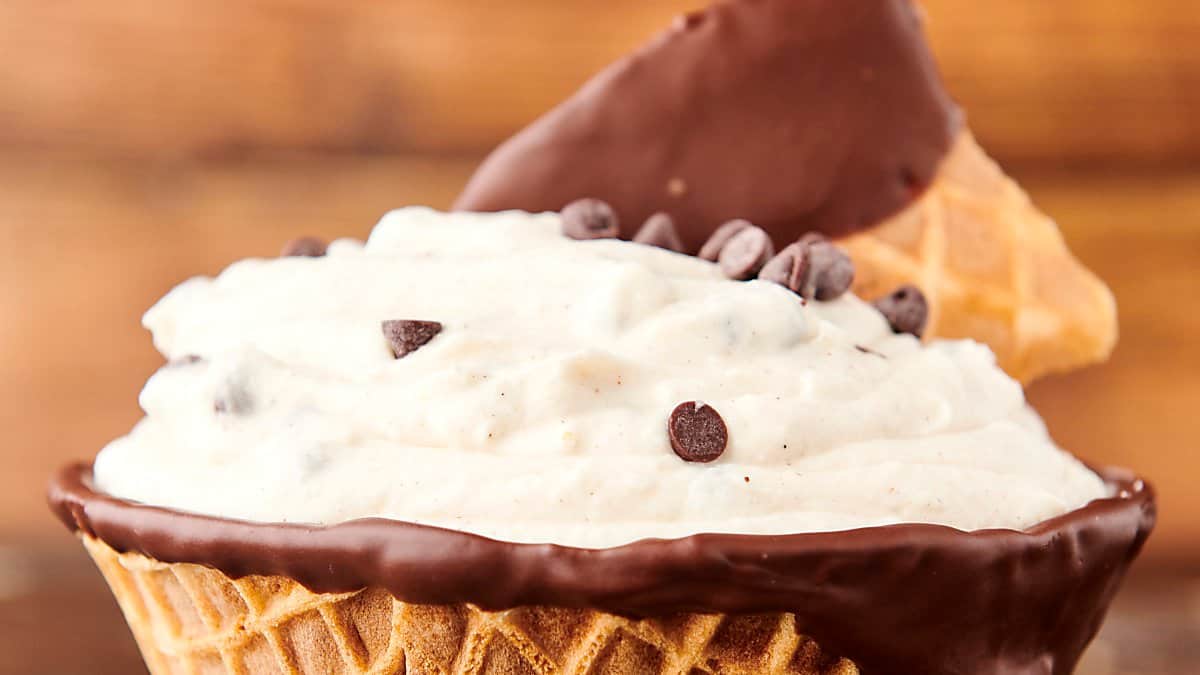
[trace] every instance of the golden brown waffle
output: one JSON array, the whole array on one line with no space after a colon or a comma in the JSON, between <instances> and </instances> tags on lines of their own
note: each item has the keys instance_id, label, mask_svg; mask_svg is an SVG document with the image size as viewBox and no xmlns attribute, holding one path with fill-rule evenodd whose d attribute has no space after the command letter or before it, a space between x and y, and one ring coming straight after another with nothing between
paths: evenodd
<instances>
[{"instance_id":1,"label":"golden brown waffle","mask_svg":"<svg viewBox=\"0 0 1200 675\"><path fill-rule=\"evenodd\" d=\"M928 191L910 207L881 224L841 240L855 261L858 273L853 290L862 297L872 299L888 293L901 284L914 283L928 296L931 312L926 335L949 338L973 338L987 343L995 351L1000 366L1025 383L1041 375L1102 360L1110 354L1117 337L1115 301L1109 289L1070 254L1055 223L1034 206L1025 192L986 155L966 129L955 142Z\"/></svg>"},{"instance_id":2,"label":"golden brown waffle","mask_svg":"<svg viewBox=\"0 0 1200 675\"><path fill-rule=\"evenodd\" d=\"M136 554L119 554L99 540L84 537L84 542L115 594L149 667L154 675L227 673L250 674L416 673L427 674L594 674L663 675L741 674L858 675L853 663L824 655L815 643L797 634L790 614L734 616L690 614L661 619L636 621L596 611L531 607L489 613L468 605L419 605L397 601L384 590L373 588L347 594L317 594L284 577L250 576L236 581L213 569L191 564L167 564Z\"/></svg>"}]
</instances>

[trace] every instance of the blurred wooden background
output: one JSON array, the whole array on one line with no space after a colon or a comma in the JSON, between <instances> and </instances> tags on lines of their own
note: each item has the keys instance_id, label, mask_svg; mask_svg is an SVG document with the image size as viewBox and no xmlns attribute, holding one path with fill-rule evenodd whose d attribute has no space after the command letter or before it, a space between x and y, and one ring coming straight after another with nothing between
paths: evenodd
<instances>
[{"instance_id":1,"label":"blurred wooden background","mask_svg":"<svg viewBox=\"0 0 1200 675\"><path fill-rule=\"evenodd\" d=\"M0 375L6 385L0 395L0 543L64 547L72 544L46 515L40 491L48 473L67 458L86 457L137 420L136 392L159 361L139 323L140 313L171 286L191 274L216 272L239 256L274 254L281 242L297 233L362 236L383 210L410 202L446 206L480 157L499 140L571 92L587 76L701 0L394 0L386 3L321 0L7 0L0 4L0 248L8 256L0 270ZM1063 444L1091 460L1134 465L1156 481L1162 493L1162 523L1147 555L1157 564L1179 566L1200 560L1200 453L1200 314L1191 307L1200 292L1200 16L1194 0L1013 0L985 3L927 0L928 28L950 89L963 103L978 137L1061 223L1073 248L1118 292L1123 340L1111 364L1036 385L1030 394Z\"/></svg>"}]
</instances>

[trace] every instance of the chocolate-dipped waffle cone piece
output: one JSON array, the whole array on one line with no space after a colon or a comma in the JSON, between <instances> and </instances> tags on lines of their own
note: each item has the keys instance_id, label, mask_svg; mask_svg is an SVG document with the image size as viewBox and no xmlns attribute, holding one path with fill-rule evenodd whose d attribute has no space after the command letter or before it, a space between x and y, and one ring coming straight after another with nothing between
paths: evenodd
<instances>
[{"instance_id":1,"label":"chocolate-dipped waffle cone piece","mask_svg":"<svg viewBox=\"0 0 1200 675\"><path fill-rule=\"evenodd\" d=\"M683 18L639 50L604 70L572 97L502 145L480 167L455 205L461 210L557 210L578 197L596 197L610 203L623 222L641 222L658 210L674 216L688 251L694 253L723 222L743 218L768 231L781 248L808 231L845 239L860 272L855 291L870 301L906 283L926 291L932 312L927 337L973 338L988 343L1007 372L1023 380L1105 359L1116 339L1115 305L1110 291L1071 256L1057 228L977 146L941 82L921 31L918 9L909 0L867 0L850 4L828 0L723 1Z\"/></svg>"}]
</instances>

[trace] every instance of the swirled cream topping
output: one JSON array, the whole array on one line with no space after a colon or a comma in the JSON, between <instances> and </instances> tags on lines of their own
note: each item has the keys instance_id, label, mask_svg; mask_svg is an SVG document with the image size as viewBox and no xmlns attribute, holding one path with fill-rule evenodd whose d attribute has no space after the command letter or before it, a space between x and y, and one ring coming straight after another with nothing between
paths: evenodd
<instances>
[{"instance_id":1,"label":"swirled cream topping","mask_svg":"<svg viewBox=\"0 0 1200 675\"><path fill-rule=\"evenodd\" d=\"M327 523L377 516L460 529L510 541L605 547L649 537L677 537L702 532L777 534L913 522L943 524L965 530L1026 527L1107 495L1101 479L1052 442L1017 384L998 369L988 348L969 341L920 341L893 333L876 309L848 294L831 302L808 302L771 281L729 281L710 262L641 244L612 240L573 241L562 236L557 214L449 214L409 207L386 215L365 243L336 240L324 257L241 260L216 277L186 280L155 305L143 319L169 363L150 378L139 399L146 416L129 434L107 445L94 463L97 487L121 498L193 512L256 521ZM686 462L672 450L666 423L676 406L691 400L717 410L727 429L728 447L710 463ZM398 359L380 325L395 319L441 323L440 333Z\"/></svg>"}]
</instances>

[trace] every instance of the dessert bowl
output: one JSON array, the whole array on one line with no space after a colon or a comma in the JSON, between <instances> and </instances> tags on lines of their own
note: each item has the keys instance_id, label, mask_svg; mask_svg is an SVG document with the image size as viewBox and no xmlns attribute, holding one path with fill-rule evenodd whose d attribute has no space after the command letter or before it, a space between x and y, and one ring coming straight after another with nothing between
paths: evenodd
<instances>
[{"instance_id":1,"label":"dessert bowl","mask_svg":"<svg viewBox=\"0 0 1200 675\"><path fill-rule=\"evenodd\" d=\"M837 532L782 535L703 534L672 540L645 540L605 549L506 543L463 532L384 519L367 519L323 527L234 521L137 504L97 492L90 484L90 465L78 464L60 471L51 485L50 501L60 520L79 534L113 590L153 673L168 673L844 673L949 674L1070 673L1097 630L1122 577L1152 529L1155 517L1153 489L1119 469L1101 471L1114 495L1028 529L965 532L937 525L904 524Z\"/></svg>"},{"instance_id":2,"label":"dessert bowl","mask_svg":"<svg viewBox=\"0 0 1200 675\"><path fill-rule=\"evenodd\" d=\"M294 243L277 259L239 261L215 278L187 280L162 299L143 319L168 362L148 382L139 399L147 417L88 462L64 468L49 486L51 509L80 537L111 585L153 673L871 673L943 675L1070 674L1155 522L1154 495L1148 484L1117 468L1094 471L1057 447L987 348L971 341L920 341L929 308L919 288L903 287L873 306L852 296L853 263L828 240L810 234L778 250L766 232L743 220L725 224L704 247L714 262L670 250L671 222L650 223L630 242L615 240L619 222L605 203L585 198L556 213L446 214L414 207L387 214L366 242Z\"/></svg>"}]
</instances>

